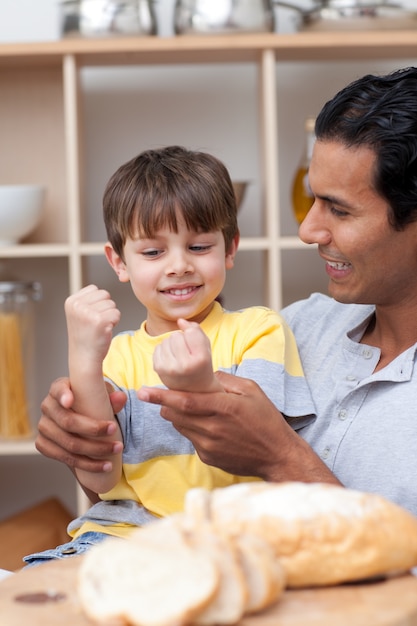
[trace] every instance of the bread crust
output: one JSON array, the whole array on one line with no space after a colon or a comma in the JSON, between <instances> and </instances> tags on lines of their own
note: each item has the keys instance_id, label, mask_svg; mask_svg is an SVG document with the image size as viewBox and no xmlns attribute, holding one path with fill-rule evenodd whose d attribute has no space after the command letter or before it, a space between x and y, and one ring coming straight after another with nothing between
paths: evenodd
<instances>
[{"instance_id":1,"label":"bread crust","mask_svg":"<svg viewBox=\"0 0 417 626\"><path fill-rule=\"evenodd\" d=\"M140 626L207 626L236 624L243 615L261 610L278 601L286 586L294 588L325 586L407 571L417 565L417 519L405 510L379 496L321 483L261 483L249 482L211 491L200 488L188 491L184 512L155 522L135 531L128 539L110 539L92 548L85 556L79 571L78 591L82 607L90 618L101 624Z\"/></svg>"},{"instance_id":2,"label":"bread crust","mask_svg":"<svg viewBox=\"0 0 417 626\"><path fill-rule=\"evenodd\" d=\"M243 533L259 534L273 547L286 572L288 588L330 585L408 570L417 564L417 520L411 513L375 494L365 493L328 484L282 483L245 483L210 492L210 518L213 525L218 531L239 535Z\"/></svg>"}]
</instances>

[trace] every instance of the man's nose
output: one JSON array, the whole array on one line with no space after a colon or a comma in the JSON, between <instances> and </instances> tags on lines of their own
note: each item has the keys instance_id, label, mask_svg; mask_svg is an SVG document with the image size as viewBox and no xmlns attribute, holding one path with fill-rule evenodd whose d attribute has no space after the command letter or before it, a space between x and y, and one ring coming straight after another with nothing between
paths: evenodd
<instances>
[{"instance_id":1,"label":"man's nose","mask_svg":"<svg viewBox=\"0 0 417 626\"><path fill-rule=\"evenodd\" d=\"M328 244L331 238L331 234L327 222L324 210L321 206L319 201L315 200L309 211L299 227L298 233L300 238L304 243L311 244Z\"/></svg>"}]
</instances>

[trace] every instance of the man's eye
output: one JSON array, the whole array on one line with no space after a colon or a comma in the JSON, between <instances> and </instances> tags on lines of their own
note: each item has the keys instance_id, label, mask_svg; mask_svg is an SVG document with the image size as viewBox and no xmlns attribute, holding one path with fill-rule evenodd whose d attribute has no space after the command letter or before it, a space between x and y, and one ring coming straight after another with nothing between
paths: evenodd
<instances>
[{"instance_id":1,"label":"man's eye","mask_svg":"<svg viewBox=\"0 0 417 626\"><path fill-rule=\"evenodd\" d=\"M330 209L331 213L337 217L343 217L348 215L348 212L344 211L345 210L338 209L335 207L331 207Z\"/></svg>"}]
</instances>

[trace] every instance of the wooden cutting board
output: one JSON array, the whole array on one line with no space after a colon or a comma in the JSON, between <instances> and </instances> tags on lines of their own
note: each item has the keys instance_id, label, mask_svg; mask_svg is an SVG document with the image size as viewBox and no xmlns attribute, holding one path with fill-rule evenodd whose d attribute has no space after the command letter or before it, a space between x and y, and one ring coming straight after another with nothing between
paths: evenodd
<instances>
[{"instance_id":1,"label":"wooden cutting board","mask_svg":"<svg viewBox=\"0 0 417 626\"><path fill-rule=\"evenodd\" d=\"M286 591L280 601L268 610L257 615L244 618L239 626L417 626L417 578L411 575L406 575L374 583L345 585L329 588ZM82 557L72 557L67 560L55 561L33 568L26 569L0 582L0 626L91 626L92 622L85 617L79 604L76 592L76 576Z\"/></svg>"}]
</instances>

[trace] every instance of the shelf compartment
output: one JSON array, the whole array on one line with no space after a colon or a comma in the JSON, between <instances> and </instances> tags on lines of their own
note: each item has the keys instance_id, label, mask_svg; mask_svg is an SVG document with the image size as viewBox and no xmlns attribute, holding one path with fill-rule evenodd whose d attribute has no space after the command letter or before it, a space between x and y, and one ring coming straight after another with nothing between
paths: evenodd
<instances>
[{"instance_id":1,"label":"shelf compartment","mask_svg":"<svg viewBox=\"0 0 417 626\"><path fill-rule=\"evenodd\" d=\"M63 107L62 98L62 75L61 68L5 68L0 66L0 135L2 139L2 148L0 152L0 184L40 184L45 186L46 190L44 211L39 226L24 240L31 243L62 242L67 241L65 213L66 200L65 185L65 167Z\"/></svg>"}]
</instances>

